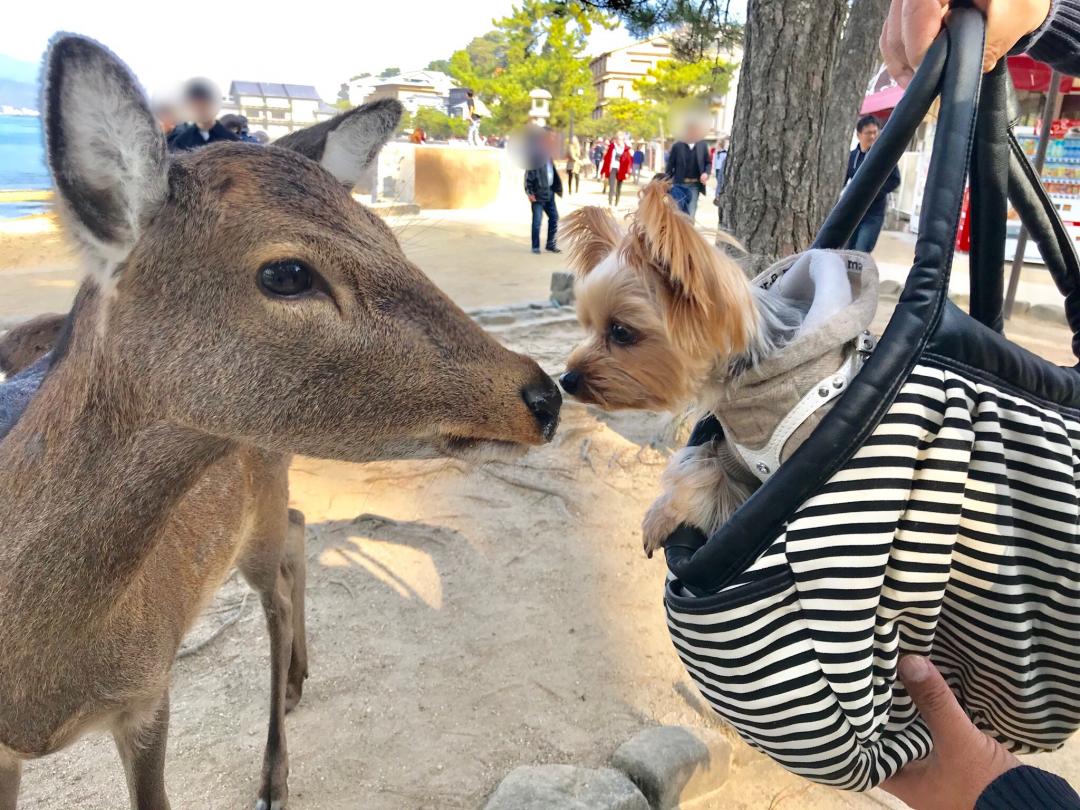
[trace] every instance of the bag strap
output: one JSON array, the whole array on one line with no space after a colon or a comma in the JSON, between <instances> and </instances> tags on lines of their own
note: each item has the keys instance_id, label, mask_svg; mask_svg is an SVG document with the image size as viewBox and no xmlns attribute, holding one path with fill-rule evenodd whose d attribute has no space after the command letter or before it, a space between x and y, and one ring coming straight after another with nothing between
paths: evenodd
<instances>
[{"instance_id":1,"label":"bag strap","mask_svg":"<svg viewBox=\"0 0 1080 810\"><path fill-rule=\"evenodd\" d=\"M884 416L936 327L947 296L949 275L966 178L981 84L984 20L978 11L957 8L951 14L947 28L931 48L879 138L818 234L814 247L837 249L844 245L898 159L940 87L941 111L927 180L914 263L903 292L874 354L814 431L773 476L769 484L756 491L707 542L702 533L683 528L670 538L665 551L670 572L697 592L719 591L747 568L781 532L786 521L848 460Z\"/></svg>"},{"instance_id":2,"label":"bag strap","mask_svg":"<svg viewBox=\"0 0 1080 810\"><path fill-rule=\"evenodd\" d=\"M1072 332L1072 348L1074 356L1080 359L1080 265L1073 241L1033 167L1015 137L1010 132L1008 137L1009 157L1008 196L1044 261L1057 288L1064 298L1066 319Z\"/></svg>"},{"instance_id":3,"label":"bag strap","mask_svg":"<svg viewBox=\"0 0 1080 810\"><path fill-rule=\"evenodd\" d=\"M1001 59L992 71L983 76L970 173L970 203L971 229L969 314L998 333L1003 332L1004 270L1008 196L1009 157L1008 74L1005 59Z\"/></svg>"}]
</instances>

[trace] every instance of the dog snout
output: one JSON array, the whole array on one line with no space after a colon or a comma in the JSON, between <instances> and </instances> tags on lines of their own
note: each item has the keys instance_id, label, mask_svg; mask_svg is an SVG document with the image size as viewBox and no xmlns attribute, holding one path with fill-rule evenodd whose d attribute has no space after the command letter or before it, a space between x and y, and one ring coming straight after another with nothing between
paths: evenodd
<instances>
[{"instance_id":1,"label":"dog snout","mask_svg":"<svg viewBox=\"0 0 1080 810\"><path fill-rule=\"evenodd\" d=\"M578 393L581 387L582 379L582 375L579 371L573 370L569 370L560 375L559 382L563 389L567 394L574 395Z\"/></svg>"},{"instance_id":2,"label":"dog snout","mask_svg":"<svg viewBox=\"0 0 1080 810\"><path fill-rule=\"evenodd\" d=\"M542 379L525 387L521 393L522 399L535 418L545 441L549 441L554 437L559 421L559 415L562 402L562 397L557 386L547 375L543 375Z\"/></svg>"}]
</instances>

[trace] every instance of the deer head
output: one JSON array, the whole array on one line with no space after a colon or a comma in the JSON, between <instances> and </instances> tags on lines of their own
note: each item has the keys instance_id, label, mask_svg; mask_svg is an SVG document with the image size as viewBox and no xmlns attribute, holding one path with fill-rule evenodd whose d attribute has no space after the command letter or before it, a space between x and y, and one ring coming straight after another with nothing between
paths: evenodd
<instances>
[{"instance_id":1,"label":"deer head","mask_svg":"<svg viewBox=\"0 0 1080 810\"><path fill-rule=\"evenodd\" d=\"M100 44L74 35L57 35L46 58L44 108L47 154L65 227L78 241L88 273L63 339L54 352L53 369L69 361L85 364L87 384L124 393L125 410L267 449L347 460L454 455L473 457L544 442L554 435L561 399L553 383L532 360L507 350L486 334L408 260L383 220L352 199L348 189L395 130L403 108L389 99L366 105L285 140L286 148L238 143L218 144L171 159L141 90L124 64Z\"/></svg>"}]
</instances>

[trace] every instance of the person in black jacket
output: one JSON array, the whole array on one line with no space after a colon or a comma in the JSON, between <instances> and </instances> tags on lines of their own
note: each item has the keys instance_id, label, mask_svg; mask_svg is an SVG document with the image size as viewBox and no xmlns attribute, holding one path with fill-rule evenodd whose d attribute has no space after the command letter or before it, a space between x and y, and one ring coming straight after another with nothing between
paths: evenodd
<instances>
[{"instance_id":1,"label":"person in black jacket","mask_svg":"<svg viewBox=\"0 0 1080 810\"><path fill-rule=\"evenodd\" d=\"M695 217L699 195L705 193L711 165L709 147L704 138L704 128L699 121L692 121L688 124L685 139L675 142L670 151L664 176L672 181L671 195L675 200L680 210L689 215L692 221Z\"/></svg>"},{"instance_id":2,"label":"person in black jacket","mask_svg":"<svg viewBox=\"0 0 1080 810\"><path fill-rule=\"evenodd\" d=\"M201 147L213 142L226 141L237 141L242 140L223 126L216 118L220 108L220 95L208 79L191 79L184 85L183 100L191 122L175 128L168 142L169 149L175 151L188 150Z\"/></svg>"},{"instance_id":3,"label":"person in black jacket","mask_svg":"<svg viewBox=\"0 0 1080 810\"><path fill-rule=\"evenodd\" d=\"M847 244L847 248L871 254L875 247L884 222L887 195L898 188L901 182L901 176L897 166L893 168L887 179ZM845 184L852 179L879 135L881 126L880 122L874 115L865 115L859 119L856 126L858 143L849 155L845 179Z\"/></svg>"},{"instance_id":4,"label":"person in black jacket","mask_svg":"<svg viewBox=\"0 0 1080 810\"><path fill-rule=\"evenodd\" d=\"M926 758L909 765L881 786L917 810L974 806L975 810L1080 810L1080 796L1060 777L1019 761L974 726L930 662L901 662L901 677L934 738L934 751ZM983 68L987 71L1009 52L1025 52L1070 76L1080 75L1080 0L976 0L972 3L987 15ZM921 0L893 0L880 40L885 64L893 78L905 88L934 39L941 32L943 6Z\"/></svg>"},{"instance_id":5,"label":"person in black jacket","mask_svg":"<svg viewBox=\"0 0 1080 810\"><path fill-rule=\"evenodd\" d=\"M548 220L546 250L555 253L561 252L556 243L559 216L555 200L555 196L561 196L563 190L561 180L552 158L553 151L555 147L555 133L549 128L545 128L541 135L535 136L530 149L530 168L526 170L524 181L525 192L531 204L532 214L532 227L531 232L532 250L535 255L540 253L540 232L542 215L547 214Z\"/></svg>"}]
</instances>

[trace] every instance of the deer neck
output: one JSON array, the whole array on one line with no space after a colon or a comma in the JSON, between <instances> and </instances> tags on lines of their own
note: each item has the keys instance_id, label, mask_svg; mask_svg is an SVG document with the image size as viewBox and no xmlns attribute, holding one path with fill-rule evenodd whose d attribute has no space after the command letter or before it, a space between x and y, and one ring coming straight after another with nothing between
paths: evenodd
<instances>
[{"instance_id":1,"label":"deer neck","mask_svg":"<svg viewBox=\"0 0 1080 810\"><path fill-rule=\"evenodd\" d=\"M208 467L229 453L233 445L227 440L160 419L140 394L137 381L125 380L105 347L107 343L94 320L92 302L78 301L71 333L43 384L17 424L0 445L0 521L6 541L0 551L0 595L16 601L21 593L28 601L46 608L49 594L64 602L70 616L73 601L91 613L99 605L106 609L135 579L142 563L160 539L174 507Z\"/></svg>"}]
</instances>

